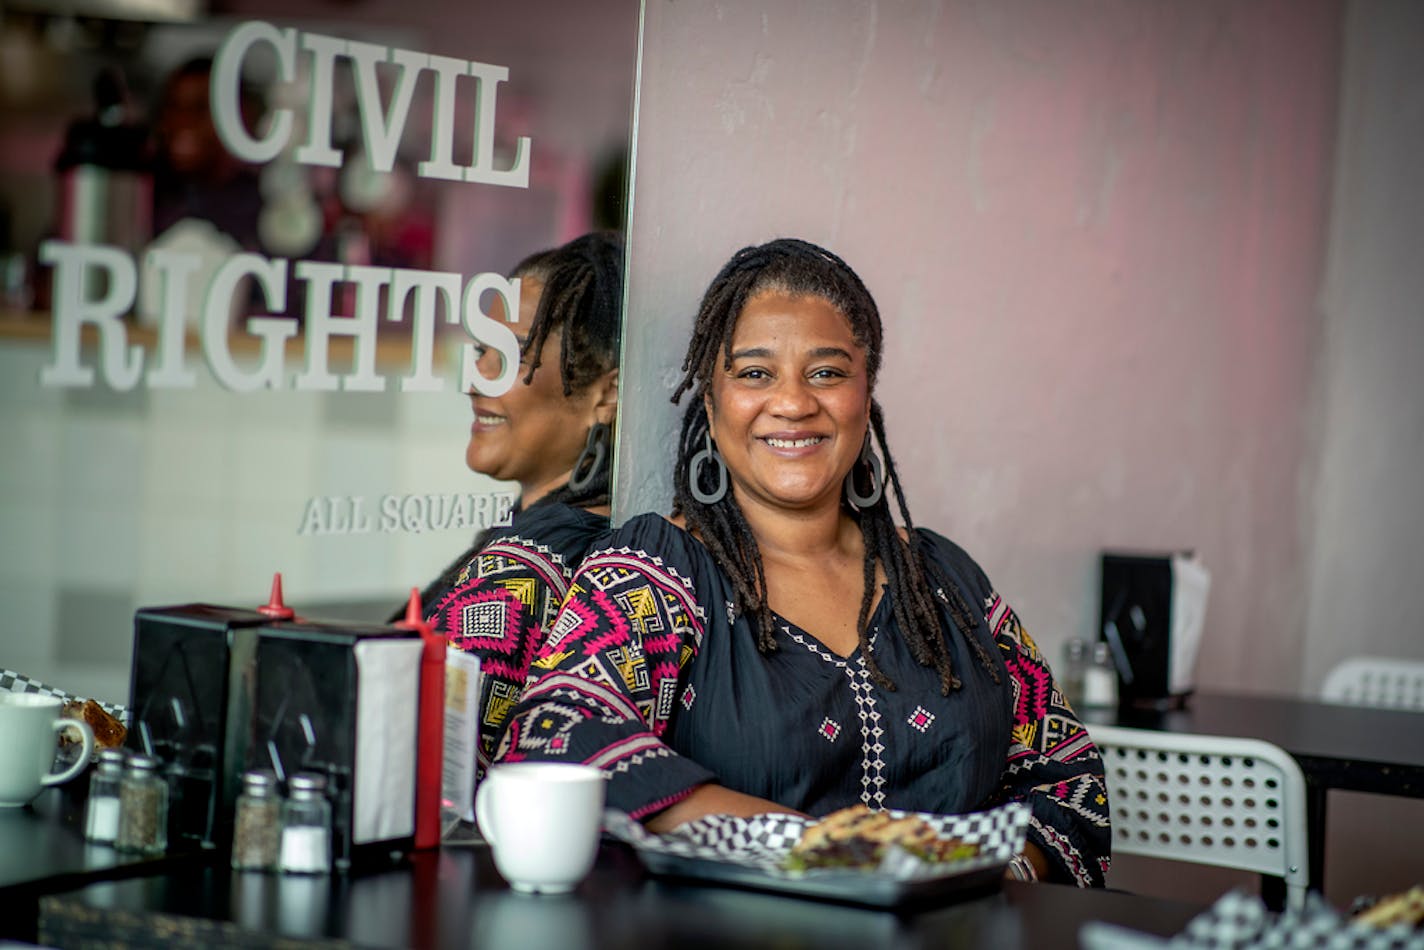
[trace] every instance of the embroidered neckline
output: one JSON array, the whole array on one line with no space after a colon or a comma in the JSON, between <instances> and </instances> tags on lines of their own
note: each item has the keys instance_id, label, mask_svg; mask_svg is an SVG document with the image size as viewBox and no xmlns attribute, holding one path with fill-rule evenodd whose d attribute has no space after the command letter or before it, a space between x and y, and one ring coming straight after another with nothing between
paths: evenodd
<instances>
[{"instance_id":1,"label":"embroidered neckline","mask_svg":"<svg viewBox=\"0 0 1424 950\"><path fill-rule=\"evenodd\" d=\"M821 659L839 668L844 669L853 662L863 666L863 651L859 642L848 656L843 657L828 648L811 634L773 611L773 615L780 629L787 637ZM881 609L878 604L870 619L871 626L868 647L874 649L880 630L880 623L875 620Z\"/></svg>"}]
</instances>

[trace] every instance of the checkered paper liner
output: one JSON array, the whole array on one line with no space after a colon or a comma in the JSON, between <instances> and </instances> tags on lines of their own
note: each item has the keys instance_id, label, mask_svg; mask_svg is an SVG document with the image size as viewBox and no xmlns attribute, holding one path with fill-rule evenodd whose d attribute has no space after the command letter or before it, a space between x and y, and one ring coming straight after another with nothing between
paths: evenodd
<instances>
[{"instance_id":1,"label":"checkered paper liner","mask_svg":"<svg viewBox=\"0 0 1424 950\"><path fill-rule=\"evenodd\" d=\"M83 701L88 699L48 685L18 672L6 669L0 669L0 692L33 693L57 698L62 702ZM129 718L128 707L96 700L101 708L117 719L127 724Z\"/></svg>"},{"instance_id":2,"label":"checkered paper liner","mask_svg":"<svg viewBox=\"0 0 1424 950\"><path fill-rule=\"evenodd\" d=\"M1080 946L1085 950L1147 950L1154 947L1163 950L1424 950L1424 933L1402 925L1384 928L1352 923L1317 895L1308 893L1304 906L1277 914L1269 911L1259 897L1233 890L1217 900L1211 907L1191 920L1182 932L1168 940L1117 927L1094 923L1085 924L1080 934Z\"/></svg>"},{"instance_id":3,"label":"checkered paper liner","mask_svg":"<svg viewBox=\"0 0 1424 950\"><path fill-rule=\"evenodd\" d=\"M623 812L612 809L605 811L604 827L609 834L641 851L694 859L727 862L777 878L811 879L821 875L846 875L847 869L835 868L788 871L783 867L787 856L804 831L816 820L793 815L767 814L744 818L721 815L708 816L685 824L665 835L653 835ZM892 810L887 813L896 818L911 814L925 821L939 836L979 845L980 851L976 857L944 863L929 863L899 848L890 848L880 866L871 873L898 881L923 881L1005 865L1023 848L1031 809L1020 803L1012 803L984 812L949 816Z\"/></svg>"},{"instance_id":4,"label":"checkered paper liner","mask_svg":"<svg viewBox=\"0 0 1424 950\"><path fill-rule=\"evenodd\" d=\"M1171 950L1302 950L1318 948L1333 950L1424 950L1424 934L1403 926L1380 928L1352 923L1315 894L1309 894L1303 908L1287 910L1279 915L1269 912L1258 897L1234 891L1223 896L1205 912L1192 920L1183 931L1167 944Z\"/></svg>"}]
</instances>

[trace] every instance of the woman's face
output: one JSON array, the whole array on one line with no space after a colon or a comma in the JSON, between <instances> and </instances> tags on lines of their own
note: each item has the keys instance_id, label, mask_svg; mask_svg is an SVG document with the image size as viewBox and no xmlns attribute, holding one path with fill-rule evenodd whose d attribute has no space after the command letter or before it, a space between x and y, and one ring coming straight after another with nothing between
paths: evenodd
<instances>
[{"instance_id":1,"label":"woman's face","mask_svg":"<svg viewBox=\"0 0 1424 950\"><path fill-rule=\"evenodd\" d=\"M525 506L565 482L584 445L589 428L599 419L600 385L594 384L564 396L560 368L561 334L551 332L542 349L540 366L526 385L529 357L521 365L518 378L510 390L497 398L470 393L474 418L465 457L469 468L497 479L519 482ZM543 285L526 277L521 282L519 320L508 325L522 347L529 335ZM500 356L491 348L480 356L482 372L489 378L498 374Z\"/></svg>"},{"instance_id":2,"label":"woman's face","mask_svg":"<svg viewBox=\"0 0 1424 950\"><path fill-rule=\"evenodd\" d=\"M766 290L751 297L740 313L732 336L732 366L713 377L708 408L712 436L725 463L739 504L789 509L809 509L824 505L839 505L843 479L859 456L869 421L870 390L864 349L855 342L848 319L834 306L820 297Z\"/></svg>"}]
</instances>

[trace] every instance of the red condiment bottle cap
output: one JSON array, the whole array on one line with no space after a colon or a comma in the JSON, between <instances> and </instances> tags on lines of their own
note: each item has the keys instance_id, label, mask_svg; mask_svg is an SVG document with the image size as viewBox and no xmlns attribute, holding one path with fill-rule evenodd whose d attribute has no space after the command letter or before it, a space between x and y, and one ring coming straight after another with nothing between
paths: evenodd
<instances>
[{"instance_id":1,"label":"red condiment bottle cap","mask_svg":"<svg viewBox=\"0 0 1424 950\"><path fill-rule=\"evenodd\" d=\"M405 617L394 624L397 628L415 631L425 636L436 636L435 632L432 627L424 620L419 588L412 587L407 606Z\"/></svg>"},{"instance_id":2,"label":"red condiment bottle cap","mask_svg":"<svg viewBox=\"0 0 1424 950\"><path fill-rule=\"evenodd\" d=\"M274 575L268 603L257 608L258 612L269 618L276 620L292 620L295 616L294 611L285 605L283 598L281 573L277 571Z\"/></svg>"}]
</instances>

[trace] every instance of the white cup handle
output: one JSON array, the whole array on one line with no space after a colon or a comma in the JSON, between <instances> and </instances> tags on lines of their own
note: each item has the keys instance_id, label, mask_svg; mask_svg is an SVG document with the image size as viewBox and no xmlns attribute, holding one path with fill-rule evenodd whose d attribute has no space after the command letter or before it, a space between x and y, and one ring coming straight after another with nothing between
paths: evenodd
<instances>
[{"instance_id":1,"label":"white cup handle","mask_svg":"<svg viewBox=\"0 0 1424 950\"><path fill-rule=\"evenodd\" d=\"M477 823L480 831L486 840L492 845L496 844L493 826L492 805L490 801L490 783L487 778L477 786L475 798L475 808Z\"/></svg>"},{"instance_id":2,"label":"white cup handle","mask_svg":"<svg viewBox=\"0 0 1424 950\"><path fill-rule=\"evenodd\" d=\"M63 771L50 773L40 779L43 785L54 785L68 781L78 775L89 763L94 748L94 737L91 729L87 722L73 719L57 718L53 723L54 730L58 735L66 729L76 729L81 733L83 749L77 760Z\"/></svg>"}]
</instances>

